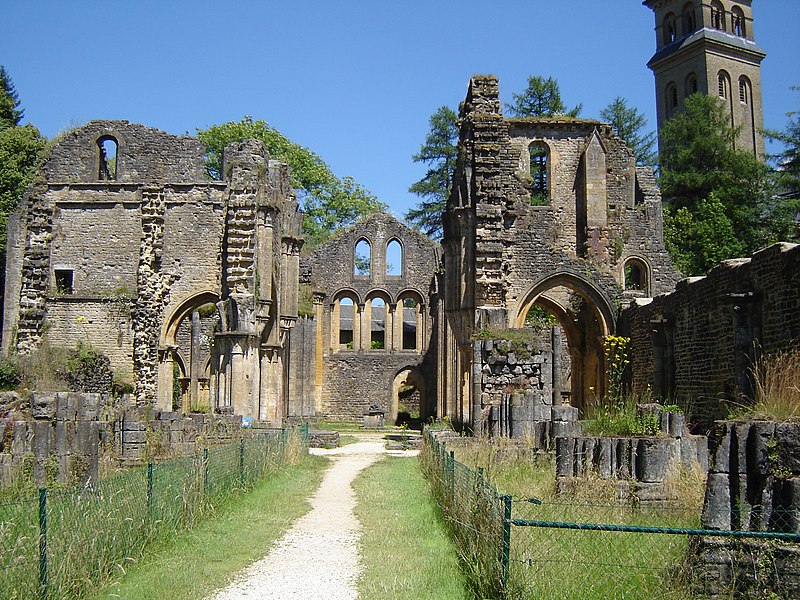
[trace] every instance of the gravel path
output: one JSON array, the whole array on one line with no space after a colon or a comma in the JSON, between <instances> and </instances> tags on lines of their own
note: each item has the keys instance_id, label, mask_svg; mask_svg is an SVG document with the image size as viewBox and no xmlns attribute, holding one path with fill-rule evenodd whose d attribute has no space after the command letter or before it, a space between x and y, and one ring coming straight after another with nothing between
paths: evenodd
<instances>
[{"instance_id":1,"label":"gravel path","mask_svg":"<svg viewBox=\"0 0 800 600\"><path fill-rule=\"evenodd\" d=\"M329 600L352 600L357 598L356 581L361 569L358 553L360 526L353 512L356 504L351 484L358 473L387 453L409 455L410 453L387 452L380 437L359 436L363 441L332 450L310 450L316 454L332 456L333 463L326 473L321 486L309 501L313 509L297 521L264 558L252 564L236 576L233 583L212 597L213 600L276 599Z\"/></svg>"}]
</instances>

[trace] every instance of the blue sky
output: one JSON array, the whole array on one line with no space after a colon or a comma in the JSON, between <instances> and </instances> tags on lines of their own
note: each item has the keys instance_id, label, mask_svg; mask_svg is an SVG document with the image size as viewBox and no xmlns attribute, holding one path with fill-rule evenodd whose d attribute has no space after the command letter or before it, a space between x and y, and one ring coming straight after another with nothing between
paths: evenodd
<instances>
[{"instance_id":1,"label":"blue sky","mask_svg":"<svg viewBox=\"0 0 800 600\"><path fill-rule=\"evenodd\" d=\"M505 101L525 87L528 74L556 77L567 105L584 104L582 116L593 119L618 94L647 114L650 128L655 128L654 81L646 65L655 48L653 14L637 0L400 0L168 1L0 0L0 62L9 70L29 120L48 137L69 126L103 118L126 119L180 134L248 115L266 120L289 137L319 153L339 176L352 175L400 215L419 200L406 190L426 169L410 160L426 136L428 118L442 103L457 107L473 73L497 74ZM788 110L800 110L800 92L789 92L789 86L800 85L800 0L755 0L755 39L767 52L762 75L766 127L784 128Z\"/></svg>"}]
</instances>

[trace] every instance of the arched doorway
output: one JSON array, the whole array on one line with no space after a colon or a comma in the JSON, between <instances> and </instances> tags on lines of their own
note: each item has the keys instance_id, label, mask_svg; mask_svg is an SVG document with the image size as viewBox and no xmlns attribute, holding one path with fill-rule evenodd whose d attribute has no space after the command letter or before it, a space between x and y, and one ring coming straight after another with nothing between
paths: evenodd
<instances>
[{"instance_id":1,"label":"arched doorway","mask_svg":"<svg viewBox=\"0 0 800 600\"><path fill-rule=\"evenodd\" d=\"M551 330L554 359L553 380L553 401L558 404L560 398L583 410L592 399L604 397L606 384L603 345L603 338L614 331L615 319L611 304L605 294L592 283L571 273L559 273L548 277L532 286L519 304L513 324L518 328L530 327L531 314L538 312L550 315L556 323ZM567 355L556 356L564 348Z\"/></svg>"},{"instance_id":2,"label":"arched doorway","mask_svg":"<svg viewBox=\"0 0 800 600\"><path fill-rule=\"evenodd\" d=\"M170 411L179 409L183 412L204 411L210 410L210 363L214 332L218 319L216 304L220 298L214 292L202 291L186 299L175 308L165 323L160 342L159 355L158 409Z\"/></svg>"},{"instance_id":3,"label":"arched doorway","mask_svg":"<svg viewBox=\"0 0 800 600\"><path fill-rule=\"evenodd\" d=\"M424 379L418 369L414 367L406 367L398 372L393 381L389 406L388 421L399 425L418 422L426 416L425 390Z\"/></svg>"}]
</instances>

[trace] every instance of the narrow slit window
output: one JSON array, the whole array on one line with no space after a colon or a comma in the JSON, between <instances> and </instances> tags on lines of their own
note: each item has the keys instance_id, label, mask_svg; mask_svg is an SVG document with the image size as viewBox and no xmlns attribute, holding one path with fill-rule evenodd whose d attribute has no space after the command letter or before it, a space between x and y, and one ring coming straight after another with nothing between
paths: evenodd
<instances>
[{"instance_id":1,"label":"narrow slit window","mask_svg":"<svg viewBox=\"0 0 800 600\"><path fill-rule=\"evenodd\" d=\"M118 147L118 143L116 139L110 136L106 136L99 139L97 143L99 156L98 163L99 164L98 175L99 180L117 180Z\"/></svg>"},{"instance_id":2,"label":"narrow slit window","mask_svg":"<svg viewBox=\"0 0 800 600\"><path fill-rule=\"evenodd\" d=\"M746 104L750 104L750 96L749 81L745 77L741 77L739 81L739 98L741 103Z\"/></svg>"},{"instance_id":3,"label":"narrow slit window","mask_svg":"<svg viewBox=\"0 0 800 600\"><path fill-rule=\"evenodd\" d=\"M718 76L718 89L719 97L727 100L730 96L730 79L726 72L721 71Z\"/></svg>"},{"instance_id":4,"label":"narrow slit window","mask_svg":"<svg viewBox=\"0 0 800 600\"><path fill-rule=\"evenodd\" d=\"M529 145L530 174L532 182L531 193L531 205L538 206L548 205L549 196L549 148L544 142L534 142Z\"/></svg>"}]
</instances>

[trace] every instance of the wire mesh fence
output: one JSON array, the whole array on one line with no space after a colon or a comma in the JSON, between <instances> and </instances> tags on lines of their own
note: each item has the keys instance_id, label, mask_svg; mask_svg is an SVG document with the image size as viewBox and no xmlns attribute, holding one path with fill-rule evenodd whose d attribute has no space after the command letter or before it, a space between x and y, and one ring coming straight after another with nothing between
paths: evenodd
<instances>
[{"instance_id":1,"label":"wire mesh fence","mask_svg":"<svg viewBox=\"0 0 800 600\"><path fill-rule=\"evenodd\" d=\"M242 491L296 457L308 443L306 426L296 430L262 431L252 437L229 445L205 449L200 453L134 469L89 486L53 488L0 500L0 599L59 598L81 597L85 592L140 558L148 544L158 538L195 525L197 521L231 495Z\"/></svg>"},{"instance_id":2,"label":"wire mesh fence","mask_svg":"<svg viewBox=\"0 0 800 600\"><path fill-rule=\"evenodd\" d=\"M551 598L555 599L618 598L666 599L707 597L709 590L728 598L753 583L762 591L787 589L778 561L800 555L800 535L795 532L796 515L787 513L785 523L773 522L769 531L724 531L699 529L699 508L666 503L642 504L620 503L592 504L511 497L498 491L479 470L462 465L430 432L426 433L422 464L447 521L470 583L478 598ZM734 572L734 565L745 576L721 578Z\"/></svg>"}]
</instances>

